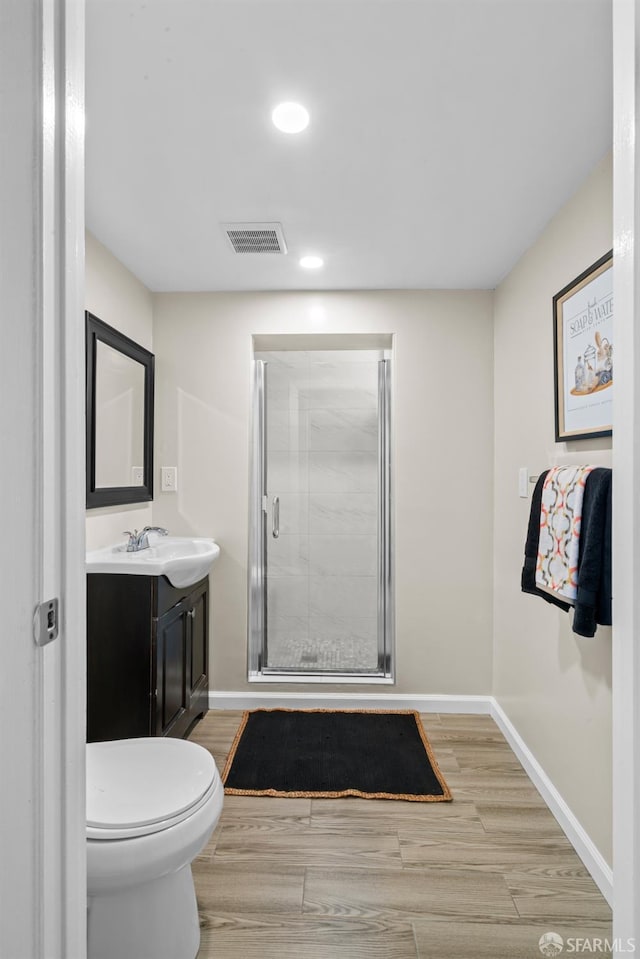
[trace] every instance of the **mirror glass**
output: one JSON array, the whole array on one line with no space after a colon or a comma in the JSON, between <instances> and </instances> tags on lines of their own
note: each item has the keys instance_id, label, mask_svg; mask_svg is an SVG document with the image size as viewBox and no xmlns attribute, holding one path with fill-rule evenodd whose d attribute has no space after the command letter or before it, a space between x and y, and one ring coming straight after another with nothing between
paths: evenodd
<instances>
[{"instance_id":1,"label":"mirror glass","mask_svg":"<svg viewBox=\"0 0 640 959\"><path fill-rule=\"evenodd\" d=\"M153 450L153 392L154 358L150 352L88 312L86 318L87 355L87 507L92 507L141 502L152 500Z\"/></svg>"},{"instance_id":2,"label":"mirror glass","mask_svg":"<svg viewBox=\"0 0 640 959\"><path fill-rule=\"evenodd\" d=\"M143 486L143 467L144 385L145 369L141 364L103 342L97 340L96 347L95 400L95 478L97 487Z\"/></svg>"}]
</instances>

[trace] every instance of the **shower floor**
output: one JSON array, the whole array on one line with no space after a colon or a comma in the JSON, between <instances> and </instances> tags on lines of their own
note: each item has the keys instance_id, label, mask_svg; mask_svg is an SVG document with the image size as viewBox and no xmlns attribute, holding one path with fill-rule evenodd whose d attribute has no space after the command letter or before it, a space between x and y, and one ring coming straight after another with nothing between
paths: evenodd
<instances>
[{"instance_id":1,"label":"shower floor","mask_svg":"<svg viewBox=\"0 0 640 959\"><path fill-rule=\"evenodd\" d=\"M369 637L347 636L324 639L320 641L294 636L285 636L269 637L267 665L269 669L298 670L302 672L327 671L338 672L365 672L374 671L378 668L377 649Z\"/></svg>"}]
</instances>

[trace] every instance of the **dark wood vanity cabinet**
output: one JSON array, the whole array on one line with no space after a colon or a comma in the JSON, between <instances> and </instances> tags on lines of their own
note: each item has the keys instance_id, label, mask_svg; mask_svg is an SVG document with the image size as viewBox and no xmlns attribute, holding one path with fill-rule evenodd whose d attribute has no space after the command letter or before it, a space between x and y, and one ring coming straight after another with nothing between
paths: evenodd
<instances>
[{"instance_id":1,"label":"dark wood vanity cabinet","mask_svg":"<svg viewBox=\"0 0 640 959\"><path fill-rule=\"evenodd\" d=\"M87 742L145 736L165 736L184 737L208 708L208 638L209 600L208 577L187 588L176 588L164 577L96 573L87 575Z\"/></svg>"}]
</instances>

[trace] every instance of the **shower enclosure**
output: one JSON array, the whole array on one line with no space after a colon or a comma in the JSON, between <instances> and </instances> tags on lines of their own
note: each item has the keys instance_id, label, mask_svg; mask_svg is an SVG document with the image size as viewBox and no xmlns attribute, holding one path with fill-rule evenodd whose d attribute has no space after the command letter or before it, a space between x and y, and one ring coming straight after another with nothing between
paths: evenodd
<instances>
[{"instance_id":1,"label":"shower enclosure","mask_svg":"<svg viewBox=\"0 0 640 959\"><path fill-rule=\"evenodd\" d=\"M253 679L270 677L362 681L389 680L392 675L393 619L392 596L390 417L391 352L377 349L288 350L254 352L254 372L249 614L249 676Z\"/></svg>"}]
</instances>

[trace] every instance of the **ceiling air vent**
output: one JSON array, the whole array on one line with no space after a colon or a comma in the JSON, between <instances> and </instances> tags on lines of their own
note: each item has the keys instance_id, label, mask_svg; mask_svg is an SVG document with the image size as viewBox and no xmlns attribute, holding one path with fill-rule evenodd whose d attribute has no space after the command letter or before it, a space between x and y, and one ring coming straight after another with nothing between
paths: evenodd
<instances>
[{"instance_id":1,"label":"ceiling air vent","mask_svg":"<svg viewBox=\"0 0 640 959\"><path fill-rule=\"evenodd\" d=\"M287 249L281 224L277 223L226 223L222 226L231 245L236 253L277 254L287 254Z\"/></svg>"}]
</instances>

